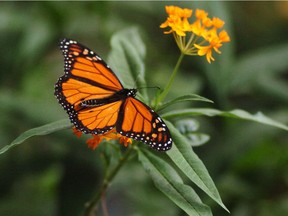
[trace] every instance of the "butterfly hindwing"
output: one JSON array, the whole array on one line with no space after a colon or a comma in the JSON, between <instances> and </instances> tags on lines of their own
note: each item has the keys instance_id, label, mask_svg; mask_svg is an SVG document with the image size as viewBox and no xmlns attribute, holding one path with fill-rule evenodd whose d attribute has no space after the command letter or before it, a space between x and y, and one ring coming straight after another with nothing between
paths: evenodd
<instances>
[{"instance_id":1,"label":"butterfly hindwing","mask_svg":"<svg viewBox=\"0 0 288 216\"><path fill-rule=\"evenodd\" d=\"M159 151L164 151L169 150L172 146L172 139L169 130L164 122L159 115L155 112L149 107L137 99L132 97L128 97L122 106L120 112L124 114L120 116L116 126L116 129L121 135L133 138L133 139L138 140L147 144L151 147Z\"/></svg>"},{"instance_id":2,"label":"butterfly hindwing","mask_svg":"<svg viewBox=\"0 0 288 216\"><path fill-rule=\"evenodd\" d=\"M77 118L79 122L78 123L78 127L82 131L86 133L98 134L102 134L109 131L114 128L117 121L120 107L122 103L122 101L115 101L115 102L104 104L100 106L91 107L89 108L85 108L81 110L76 114L75 118Z\"/></svg>"}]
</instances>

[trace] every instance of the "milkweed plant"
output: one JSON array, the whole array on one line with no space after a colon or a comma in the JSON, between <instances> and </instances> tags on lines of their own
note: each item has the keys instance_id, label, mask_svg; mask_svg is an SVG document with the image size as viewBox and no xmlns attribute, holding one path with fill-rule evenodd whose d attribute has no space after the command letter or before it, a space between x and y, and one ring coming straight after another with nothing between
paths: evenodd
<instances>
[{"instance_id":1,"label":"milkweed plant","mask_svg":"<svg viewBox=\"0 0 288 216\"><path fill-rule=\"evenodd\" d=\"M222 111L208 108L193 108L165 111L165 108L184 101L192 101L213 102L208 99L195 94L188 94L182 95L168 101L165 99L170 90L184 57L194 56L198 58L206 58L208 65L218 60L215 55L221 54L221 47L231 40L224 28L225 22L217 17L210 18L205 10L199 9L194 10L175 6L166 6L167 19L159 26L163 29L165 40L173 37L179 49L180 53L170 77L167 81L167 85L153 98L148 97L147 88L139 88L139 98L148 104L164 118L173 138L173 147L167 152L157 152L143 144L119 134L114 130L101 135L94 135L86 141L89 148L103 151L103 160L106 160L106 164L111 164L112 157L117 157L108 151L98 148L100 142L114 147L109 150L121 152L118 157L113 159L114 163L106 168L103 181L97 193L86 203L83 215L96 215L95 211L100 211L99 202L104 199L109 186L125 164L129 162L130 157L137 156L144 169L151 177L156 187L181 209L189 215L213 215L209 205L204 204L191 185L195 185L225 210L229 212L222 201L218 191L203 162L193 151L193 142L186 135L194 131L185 124L189 123L189 118L197 116L220 116L254 121L288 130L287 126L272 120L262 114L253 115L243 110ZM144 64L145 46L136 28L129 28L116 33L111 40L112 51L108 59L111 67L115 69L124 84L130 85L136 81L138 87L148 86L145 80ZM83 134L70 125L68 118L39 127L28 130L15 139L12 143L1 149L0 153L2 154L14 146L22 143L27 139L33 136L49 134L63 129L72 128L75 135L79 137ZM190 182L183 182L183 174ZM175 118L184 120L175 123ZM125 149L117 143L123 144Z\"/></svg>"}]
</instances>

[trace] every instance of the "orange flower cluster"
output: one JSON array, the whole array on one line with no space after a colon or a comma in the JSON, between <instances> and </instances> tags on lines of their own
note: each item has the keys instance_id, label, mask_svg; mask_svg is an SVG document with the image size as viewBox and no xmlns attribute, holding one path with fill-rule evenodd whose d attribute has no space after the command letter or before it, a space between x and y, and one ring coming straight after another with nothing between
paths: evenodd
<instances>
[{"instance_id":1,"label":"orange flower cluster","mask_svg":"<svg viewBox=\"0 0 288 216\"><path fill-rule=\"evenodd\" d=\"M88 139L86 142L89 148L93 149L93 150L97 148L100 143L104 140L108 141L111 140L118 140L120 144L122 144L126 147L130 144L132 144L132 139L121 135L118 133L117 133L115 129L113 129L105 134L95 135L93 133L92 138ZM78 137L82 136L82 132L73 127L73 133Z\"/></svg>"},{"instance_id":2,"label":"orange flower cluster","mask_svg":"<svg viewBox=\"0 0 288 216\"><path fill-rule=\"evenodd\" d=\"M195 16L196 20L191 24L188 19L192 16L193 10L185 8L183 9L179 7L175 6L166 6L166 10L168 17L166 21L160 25L160 28L165 28L169 27L171 29L163 33L168 34L173 33L177 44L181 51L183 53L187 55L197 55L202 56L206 55L206 58L209 63L215 59L212 56L212 50L220 54L219 48L221 47L223 43L231 41L227 32L223 30L218 33L218 30L224 26L225 22L219 18L215 17L211 18L208 17L208 13L204 10L196 9ZM187 32L189 38L187 41Z\"/></svg>"}]
</instances>

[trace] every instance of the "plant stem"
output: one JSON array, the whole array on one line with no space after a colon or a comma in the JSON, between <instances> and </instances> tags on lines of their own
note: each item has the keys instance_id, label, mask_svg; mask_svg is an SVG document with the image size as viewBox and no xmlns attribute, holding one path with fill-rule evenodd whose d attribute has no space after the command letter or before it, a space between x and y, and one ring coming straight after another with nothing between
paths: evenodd
<instances>
[{"instance_id":1,"label":"plant stem","mask_svg":"<svg viewBox=\"0 0 288 216\"><path fill-rule=\"evenodd\" d=\"M181 55L180 55L174 68L171 76L170 77L170 78L165 88L164 87L164 91L160 94L156 100L155 108L157 111L157 108L161 101L163 101L167 95L169 91L174 80L179 68L185 54L182 52L181 51Z\"/></svg>"},{"instance_id":2,"label":"plant stem","mask_svg":"<svg viewBox=\"0 0 288 216\"><path fill-rule=\"evenodd\" d=\"M83 215L86 216L94 216L96 215L95 211L98 203L101 198L102 195L105 194L106 191L110 184L110 183L114 178L120 169L125 163L129 157L132 151L133 151L133 147L131 145L130 147L125 153L119 160L117 165L114 168L104 179L100 189L98 192L89 203L88 202Z\"/></svg>"}]
</instances>

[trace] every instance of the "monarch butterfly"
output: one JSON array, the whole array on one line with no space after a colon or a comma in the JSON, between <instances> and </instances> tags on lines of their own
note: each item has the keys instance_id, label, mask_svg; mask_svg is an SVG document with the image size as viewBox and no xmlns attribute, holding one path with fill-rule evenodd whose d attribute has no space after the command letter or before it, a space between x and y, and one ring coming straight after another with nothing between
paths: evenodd
<instances>
[{"instance_id":1,"label":"monarch butterfly","mask_svg":"<svg viewBox=\"0 0 288 216\"><path fill-rule=\"evenodd\" d=\"M60 43L60 48L64 56L64 75L60 77L55 85L55 95L59 102L67 112L71 121L77 129L85 133L98 134L104 134L115 128L117 132L124 136L146 143L151 147L159 151L168 151L172 146L172 139L169 131L166 125L156 112L136 98L137 89L125 89L110 67L93 51L73 40L67 39L63 39Z\"/></svg>"}]
</instances>

